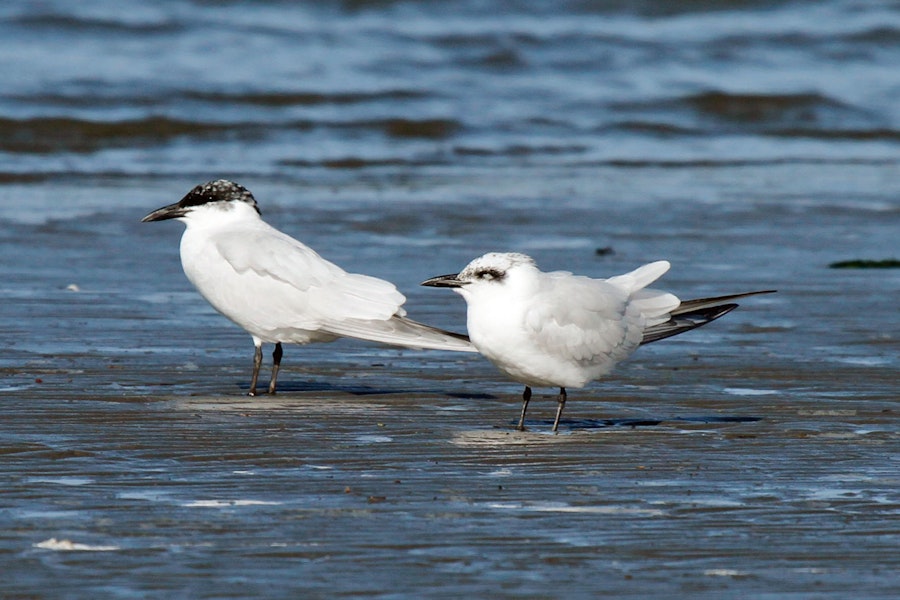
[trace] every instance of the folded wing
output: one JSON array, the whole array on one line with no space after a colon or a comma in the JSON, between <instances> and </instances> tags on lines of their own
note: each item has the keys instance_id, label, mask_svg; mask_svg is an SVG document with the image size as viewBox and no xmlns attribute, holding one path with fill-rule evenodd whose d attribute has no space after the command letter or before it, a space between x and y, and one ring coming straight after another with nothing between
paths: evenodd
<instances>
[{"instance_id":1,"label":"folded wing","mask_svg":"<svg viewBox=\"0 0 900 600\"><path fill-rule=\"evenodd\" d=\"M402 306L406 299L392 283L378 278L347 272L324 258L302 243L272 228L268 228L241 237L221 236L215 241L218 250L235 272L242 275L253 274L246 282L266 288L266 300L281 313L280 324L285 322L283 315L295 312L298 316L298 327L314 329L338 336L352 337L407 347L475 351L465 336L431 327L405 318L406 312Z\"/></svg>"}]
</instances>

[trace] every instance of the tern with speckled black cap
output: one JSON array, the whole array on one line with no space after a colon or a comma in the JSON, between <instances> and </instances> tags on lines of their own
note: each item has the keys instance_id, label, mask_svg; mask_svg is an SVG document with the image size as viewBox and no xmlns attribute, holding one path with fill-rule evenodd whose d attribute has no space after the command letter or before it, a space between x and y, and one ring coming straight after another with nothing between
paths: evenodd
<instances>
[{"instance_id":1,"label":"tern with speckled black cap","mask_svg":"<svg viewBox=\"0 0 900 600\"><path fill-rule=\"evenodd\" d=\"M262 358L262 343L274 343L273 366L268 392L274 394L284 343L303 344L332 341L343 336L408 348L476 352L466 336L439 329L408 319L402 306L406 299L391 282L364 275L349 273L322 257L307 246L263 221L255 198L247 188L227 180L216 180L197 186L178 202L154 211L143 218L143 222L177 219L186 225L180 246L181 263L187 278L216 310L248 332L255 346L253 370L249 395L255 395Z\"/></svg>"}]
</instances>

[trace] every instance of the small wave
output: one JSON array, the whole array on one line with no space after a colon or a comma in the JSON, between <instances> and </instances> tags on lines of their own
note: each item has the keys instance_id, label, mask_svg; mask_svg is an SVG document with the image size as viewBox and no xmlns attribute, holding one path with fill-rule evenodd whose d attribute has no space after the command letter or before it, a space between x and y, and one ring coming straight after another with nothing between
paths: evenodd
<instances>
[{"instance_id":1,"label":"small wave","mask_svg":"<svg viewBox=\"0 0 900 600\"><path fill-rule=\"evenodd\" d=\"M207 137L211 135L248 134L263 127L252 124L216 124L174 119L166 117L149 116L141 119L118 121L96 121L64 117L48 117L25 119L0 118L0 150L27 153L76 152L91 152L105 147L138 146L156 145L182 136Z\"/></svg>"},{"instance_id":2,"label":"small wave","mask_svg":"<svg viewBox=\"0 0 900 600\"><path fill-rule=\"evenodd\" d=\"M842 103L817 93L775 94L735 94L716 91L710 91L686 97L678 102L700 114L735 123L813 123L822 121L829 117L844 116L860 116L860 112Z\"/></svg>"},{"instance_id":3,"label":"small wave","mask_svg":"<svg viewBox=\"0 0 900 600\"><path fill-rule=\"evenodd\" d=\"M900 160L885 158L833 158L801 157L783 158L733 159L727 158L719 159L709 158L687 159L620 159L598 160L574 162L572 166L591 167L611 167L637 169L641 168L660 169L709 168L729 168L752 167L773 165L890 165L897 164Z\"/></svg>"},{"instance_id":4,"label":"small wave","mask_svg":"<svg viewBox=\"0 0 900 600\"><path fill-rule=\"evenodd\" d=\"M277 162L281 166L302 168L319 167L330 169L358 169L388 167L406 167L427 166L439 163L434 160L420 160L393 158L374 159L352 156L320 160L287 159Z\"/></svg>"},{"instance_id":5,"label":"small wave","mask_svg":"<svg viewBox=\"0 0 900 600\"><path fill-rule=\"evenodd\" d=\"M841 104L817 93L779 94L735 94L718 91L710 91L687 96L675 102L686 105L701 113L718 116L729 120L748 121L769 120L773 117L781 117L790 112L801 111L810 111L823 108L842 108Z\"/></svg>"},{"instance_id":6,"label":"small wave","mask_svg":"<svg viewBox=\"0 0 900 600\"><path fill-rule=\"evenodd\" d=\"M489 69L502 70L506 71L526 66L527 62L519 48L523 46L536 45L539 40L532 36L519 32L512 34L497 34L492 32L480 34L448 34L435 37L429 41L437 47L452 52L456 57L457 64L473 67L484 67Z\"/></svg>"},{"instance_id":7,"label":"small wave","mask_svg":"<svg viewBox=\"0 0 900 600\"><path fill-rule=\"evenodd\" d=\"M57 152L73 152L80 153L93 152L110 147L118 148L131 146L144 147L166 143L176 138L189 137L200 139L219 137L256 139L265 135L271 128L272 124L247 122L229 123L211 123L151 115L143 118L117 121L100 121L67 117L39 117L28 119L12 119L0 117L0 151L42 154ZM278 124L278 130L307 130L313 127L309 121L292 121Z\"/></svg>"},{"instance_id":8,"label":"small wave","mask_svg":"<svg viewBox=\"0 0 900 600\"><path fill-rule=\"evenodd\" d=\"M459 146L453 149L454 153L460 156L511 157L521 156L540 155L578 154L586 152L590 148L582 145L539 145L533 146L521 144L516 144L497 148L488 148L473 146Z\"/></svg>"},{"instance_id":9,"label":"small wave","mask_svg":"<svg viewBox=\"0 0 900 600\"><path fill-rule=\"evenodd\" d=\"M499 159L538 156L581 155L589 150L588 146L576 145L535 145L515 144L497 148L463 145L453 147L449 152L431 152L408 157L367 157L351 155L317 160L299 159L288 159L279 161L279 165L293 167L322 167L330 169L357 169L387 167L415 167L445 165L456 162L460 159L484 159L495 158Z\"/></svg>"},{"instance_id":10,"label":"small wave","mask_svg":"<svg viewBox=\"0 0 900 600\"><path fill-rule=\"evenodd\" d=\"M637 134L652 135L658 137L670 137L694 135L700 133L694 128L684 127L667 123L663 123L650 121L631 120L624 121L602 129L603 132L633 133Z\"/></svg>"},{"instance_id":11,"label":"small wave","mask_svg":"<svg viewBox=\"0 0 900 600\"><path fill-rule=\"evenodd\" d=\"M888 48L900 42L900 29L890 26L885 25L874 27L852 34L846 36L846 40L853 42L859 42L875 44L883 48Z\"/></svg>"},{"instance_id":12,"label":"small wave","mask_svg":"<svg viewBox=\"0 0 900 600\"><path fill-rule=\"evenodd\" d=\"M700 120L700 124L711 121L721 133L721 127L744 129L781 130L803 129L808 130L843 131L852 128L865 130L876 126L867 112L816 92L779 94L753 93L731 93L719 91L706 91L699 93L640 104L614 104L613 108L626 112L681 113Z\"/></svg>"},{"instance_id":13,"label":"small wave","mask_svg":"<svg viewBox=\"0 0 900 600\"><path fill-rule=\"evenodd\" d=\"M399 138L419 138L440 139L450 137L463 127L459 121L448 119L424 119L420 120L400 118L395 118L376 122L389 136Z\"/></svg>"},{"instance_id":14,"label":"small wave","mask_svg":"<svg viewBox=\"0 0 900 600\"><path fill-rule=\"evenodd\" d=\"M108 16L103 18L83 15L43 13L24 15L12 20L16 25L38 30L63 30L75 32L87 32L95 35L100 32L113 33L171 34L184 28L178 21L168 19L162 20L144 20L134 19L129 21ZM121 11L121 15L127 15L132 11Z\"/></svg>"},{"instance_id":15,"label":"small wave","mask_svg":"<svg viewBox=\"0 0 900 600\"><path fill-rule=\"evenodd\" d=\"M857 129L824 129L793 127L781 128L766 132L766 135L781 137L800 138L827 140L870 141L881 141L896 142L900 141L900 130L885 128Z\"/></svg>"},{"instance_id":16,"label":"small wave","mask_svg":"<svg viewBox=\"0 0 900 600\"><path fill-rule=\"evenodd\" d=\"M326 105L347 105L386 101L399 101L419 99L428 96L425 92L398 89L391 90L368 92L276 92L242 93L237 94L213 92L189 92L185 94L186 99L225 104L245 104L269 107L309 106Z\"/></svg>"},{"instance_id":17,"label":"small wave","mask_svg":"<svg viewBox=\"0 0 900 600\"><path fill-rule=\"evenodd\" d=\"M46 176L34 173L24 173L0 172L0 185L4 185L30 183L40 182L45 180ZM2 147L2 143L0 143L0 147Z\"/></svg>"},{"instance_id":18,"label":"small wave","mask_svg":"<svg viewBox=\"0 0 900 600\"><path fill-rule=\"evenodd\" d=\"M417 138L438 140L448 138L454 135L463 128L462 122L453 119L437 118L412 119L406 118L387 118L385 119L363 120L355 120L343 122L318 122L317 125L345 130L352 130L373 129L379 131L392 138L406 138L413 139Z\"/></svg>"}]
</instances>

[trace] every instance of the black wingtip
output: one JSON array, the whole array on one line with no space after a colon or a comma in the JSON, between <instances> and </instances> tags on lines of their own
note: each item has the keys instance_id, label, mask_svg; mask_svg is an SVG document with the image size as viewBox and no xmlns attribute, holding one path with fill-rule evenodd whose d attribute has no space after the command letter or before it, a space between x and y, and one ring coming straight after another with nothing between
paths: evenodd
<instances>
[{"instance_id":1,"label":"black wingtip","mask_svg":"<svg viewBox=\"0 0 900 600\"><path fill-rule=\"evenodd\" d=\"M672 317L669 321L651 327L645 330L641 344L646 344L668 338L697 328L707 324L723 316L736 309L739 305L734 303L704 307L695 310L684 312Z\"/></svg>"}]
</instances>

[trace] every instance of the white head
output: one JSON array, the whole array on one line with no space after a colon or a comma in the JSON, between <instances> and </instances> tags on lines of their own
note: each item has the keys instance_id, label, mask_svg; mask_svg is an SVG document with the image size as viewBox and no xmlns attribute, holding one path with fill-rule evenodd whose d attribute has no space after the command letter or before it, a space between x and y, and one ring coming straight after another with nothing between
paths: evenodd
<instances>
[{"instance_id":1,"label":"white head","mask_svg":"<svg viewBox=\"0 0 900 600\"><path fill-rule=\"evenodd\" d=\"M500 293L526 285L529 280L529 276L538 270L533 258L520 253L500 253L492 252L471 261L460 273L434 277L425 281L420 285L435 287L447 287L460 294L469 301L473 297Z\"/></svg>"},{"instance_id":2,"label":"white head","mask_svg":"<svg viewBox=\"0 0 900 600\"><path fill-rule=\"evenodd\" d=\"M256 201L251 192L243 186L228 180L221 179L196 186L178 202L158 209L144 217L141 222L148 222L172 219L177 219L189 226L203 222L217 222L221 220L240 219L249 217L258 218L260 214Z\"/></svg>"}]
</instances>

